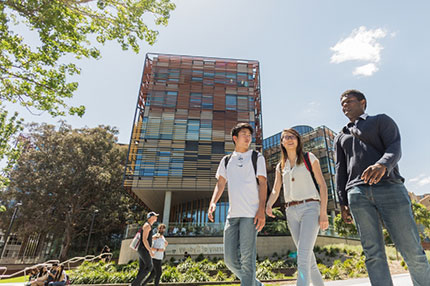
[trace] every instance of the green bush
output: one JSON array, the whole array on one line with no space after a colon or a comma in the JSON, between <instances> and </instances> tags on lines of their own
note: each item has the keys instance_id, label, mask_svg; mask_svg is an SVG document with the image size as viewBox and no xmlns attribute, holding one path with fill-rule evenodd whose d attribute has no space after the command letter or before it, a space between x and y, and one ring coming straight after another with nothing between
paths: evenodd
<instances>
[{"instance_id":1,"label":"green bush","mask_svg":"<svg viewBox=\"0 0 430 286\"><path fill-rule=\"evenodd\" d=\"M181 282L182 280L182 276L180 272L178 271L176 267L167 266L163 271L162 275L161 276L161 281L164 282Z\"/></svg>"},{"instance_id":2,"label":"green bush","mask_svg":"<svg viewBox=\"0 0 430 286\"><path fill-rule=\"evenodd\" d=\"M195 266L186 271L185 276L184 274L185 278L184 277L183 282L201 282L210 281L208 274L202 271L199 267Z\"/></svg>"}]
</instances>

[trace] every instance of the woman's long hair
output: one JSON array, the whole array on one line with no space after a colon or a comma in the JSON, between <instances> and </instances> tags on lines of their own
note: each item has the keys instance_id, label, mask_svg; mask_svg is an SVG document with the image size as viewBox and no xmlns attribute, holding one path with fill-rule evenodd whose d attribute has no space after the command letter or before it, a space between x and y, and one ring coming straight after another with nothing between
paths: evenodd
<instances>
[{"instance_id":1,"label":"woman's long hair","mask_svg":"<svg viewBox=\"0 0 430 286\"><path fill-rule=\"evenodd\" d=\"M54 281L60 281L60 279L64 269L64 265L60 265L58 270L57 271L55 276Z\"/></svg>"},{"instance_id":2,"label":"woman's long hair","mask_svg":"<svg viewBox=\"0 0 430 286\"><path fill-rule=\"evenodd\" d=\"M157 228L157 232L156 237L160 237L162 234L163 236L166 229L166 225L164 224L159 224Z\"/></svg>"},{"instance_id":3,"label":"woman's long hair","mask_svg":"<svg viewBox=\"0 0 430 286\"><path fill-rule=\"evenodd\" d=\"M281 173L283 169L284 169L286 160L288 159L288 154L286 149L283 145L282 142L285 135L286 137L287 133L289 133L293 135L297 138L298 144L296 149L297 159L297 165L301 165L304 161L303 148L303 143L300 135L295 129L291 128L289 129L285 129L282 131L281 138L280 146L281 148L281 157L280 161L281 165Z\"/></svg>"}]
</instances>

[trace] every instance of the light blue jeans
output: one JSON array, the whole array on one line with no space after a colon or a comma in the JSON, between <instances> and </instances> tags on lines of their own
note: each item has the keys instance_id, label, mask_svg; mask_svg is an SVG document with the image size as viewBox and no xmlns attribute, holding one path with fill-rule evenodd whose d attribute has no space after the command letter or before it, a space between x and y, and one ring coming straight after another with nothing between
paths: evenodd
<instances>
[{"instance_id":1,"label":"light blue jeans","mask_svg":"<svg viewBox=\"0 0 430 286\"><path fill-rule=\"evenodd\" d=\"M297 259L298 269L297 286L305 286L310 285L311 280L314 286L320 286L324 285L322 277L317 266L316 259L313 250L319 230L319 225L320 203L315 201L311 201L288 207L286 210L286 214L288 226L297 250Z\"/></svg>"},{"instance_id":2,"label":"light blue jeans","mask_svg":"<svg viewBox=\"0 0 430 286\"><path fill-rule=\"evenodd\" d=\"M397 248L400 252L408 266L414 286L430 286L430 266L428 262L424 251L421 245L419 236L411 208L411 203L406 189L403 183L392 183L384 182L373 186L367 185L361 185L353 187L348 193L348 197L350 209L360 235L361 241L366 258L366 265L371 283L372 285L385 286L393 286L385 251L381 219L384 224Z\"/></svg>"},{"instance_id":3,"label":"light blue jeans","mask_svg":"<svg viewBox=\"0 0 430 286\"><path fill-rule=\"evenodd\" d=\"M225 225L224 232L224 259L227 266L241 281L241 286L257 286L264 285L256 279L256 249L257 231L254 224L254 218L240 217L236 217L234 218L228 218Z\"/></svg>"}]
</instances>

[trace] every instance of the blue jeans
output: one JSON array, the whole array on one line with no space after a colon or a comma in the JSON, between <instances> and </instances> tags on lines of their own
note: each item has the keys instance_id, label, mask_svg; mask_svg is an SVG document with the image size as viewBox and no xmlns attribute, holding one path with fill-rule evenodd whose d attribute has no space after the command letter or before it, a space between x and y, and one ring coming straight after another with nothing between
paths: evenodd
<instances>
[{"instance_id":1,"label":"blue jeans","mask_svg":"<svg viewBox=\"0 0 430 286\"><path fill-rule=\"evenodd\" d=\"M297 249L297 259L298 269L297 286L309 286L311 281L314 286L320 286L324 285L322 277L317 266L316 259L313 250L319 230L319 225L320 203L313 201L311 202L307 202L289 207L286 210L286 215L289 229L292 237Z\"/></svg>"},{"instance_id":2,"label":"blue jeans","mask_svg":"<svg viewBox=\"0 0 430 286\"><path fill-rule=\"evenodd\" d=\"M256 279L256 247L257 231L254 224L254 218L240 217L236 217L234 218L228 218L225 225L224 232L224 259L227 266L241 281L241 286L258 286L262 285L261 282Z\"/></svg>"},{"instance_id":3,"label":"blue jeans","mask_svg":"<svg viewBox=\"0 0 430 286\"><path fill-rule=\"evenodd\" d=\"M360 235L361 241L366 258L365 262L372 285L385 286L392 286L393 284L389 270L384 244L384 240L382 230L382 222L383 222L397 248L400 252L408 266L414 286L430 286L430 266L420 242L419 234L414 220L409 197L406 189L403 183L394 183L384 182L373 186L367 185L360 185L354 187L348 191L348 197L350 209Z\"/></svg>"}]
</instances>

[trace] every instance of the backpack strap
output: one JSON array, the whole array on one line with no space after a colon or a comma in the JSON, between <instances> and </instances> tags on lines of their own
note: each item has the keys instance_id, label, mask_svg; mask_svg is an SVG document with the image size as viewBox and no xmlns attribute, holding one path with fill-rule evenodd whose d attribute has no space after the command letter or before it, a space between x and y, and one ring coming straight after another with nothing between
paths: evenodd
<instances>
[{"instance_id":1,"label":"backpack strap","mask_svg":"<svg viewBox=\"0 0 430 286\"><path fill-rule=\"evenodd\" d=\"M230 159L232 155L232 153L230 153L230 154L225 156L224 162L225 166L225 169L227 169L227 166Z\"/></svg>"},{"instance_id":2,"label":"backpack strap","mask_svg":"<svg viewBox=\"0 0 430 286\"><path fill-rule=\"evenodd\" d=\"M257 168L258 152L254 150L252 152L252 162L255 173L256 175L257 173Z\"/></svg>"},{"instance_id":3,"label":"backpack strap","mask_svg":"<svg viewBox=\"0 0 430 286\"><path fill-rule=\"evenodd\" d=\"M311 176L315 186L319 193L319 186L317 182L312 168L312 164L310 163L309 152L305 152L304 155L304 163L307 169L311 174Z\"/></svg>"}]
</instances>

